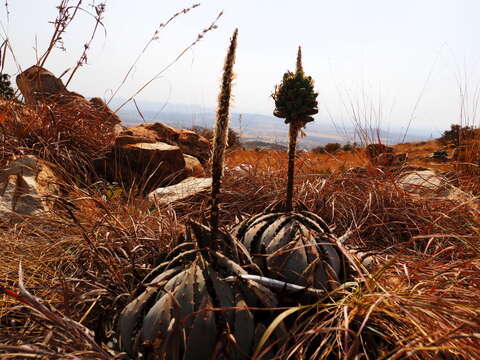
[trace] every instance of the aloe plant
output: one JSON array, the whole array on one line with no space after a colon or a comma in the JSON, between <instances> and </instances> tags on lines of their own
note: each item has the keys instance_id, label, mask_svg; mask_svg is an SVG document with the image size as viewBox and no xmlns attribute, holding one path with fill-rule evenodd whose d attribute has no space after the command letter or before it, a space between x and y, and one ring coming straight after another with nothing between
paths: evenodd
<instances>
[{"instance_id":1,"label":"aloe plant","mask_svg":"<svg viewBox=\"0 0 480 360\"><path fill-rule=\"evenodd\" d=\"M219 98L214 141L212 167L212 204L209 228L193 221L187 226L186 241L173 251L169 260L153 270L142 282L147 285L145 290L126 307L120 316L118 326L121 349L134 358L185 360L228 358L233 359L250 359L261 336L266 327L269 316L265 316L268 310L261 314L252 311L251 308L271 308L277 306L276 297L268 288L248 278L248 274L236 263L240 260L237 255L233 261L224 254L234 255L240 244L234 250L232 246L234 241L229 234L219 230L219 197L223 170L224 154L228 132L229 110L237 34L235 30L226 59ZM241 253L248 257L248 252L245 250Z\"/></svg>"},{"instance_id":2,"label":"aloe plant","mask_svg":"<svg viewBox=\"0 0 480 360\"><path fill-rule=\"evenodd\" d=\"M286 211L293 211L293 194L296 145L299 131L306 126L307 123L315 119L311 116L318 113L317 94L314 89L314 81L310 76L306 76L303 69L301 47L299 47L297 56L296 71L294 72L287 71L284 75L281 83L276 87L272 96L275 102L275 109L273 113L276 117L284 118L286 124L289 124L288 174L286 204Z\"/></svg>"},{"instance_id":3,"label":"aloe plant","mask_svg":"<svg viewBox=\"0 0 480 360\"><path fill-rule=\"evenodd\" d=\"M289 72L285 73L281 84L276 87L272 96L275 101L274 115L285 119L285 123L289 124L289 142L288 165L287 197L284 211L274 211L269 207L262 213L245 220L236 227L233 234L248 250L259 267L265 275L285 282L324 291L334 288L343 280L345 272L345 262L337 246L336 239L329 227L321 218L314 214L306 211L293 211L293 196L294 174L296 144L299 131L309 122L314 120L312 116L318 112L317 105L317 94L314 90L314 83L312 78L305 75L303 70L301 49L299 46L295 73Z\"/></svg>"},{"instance_id":4,"label":"aloe plant","mask_svg":"<svg viewBox=\"0 0 480 360\"><path fill-rule=\"evenodd\" d=\"M118 325L121 348L133 358L185 360L198 360L218 358L249 359L253 353L260 337L268 324L265 320L268 309L261 315L250 308L272 308L277 306L277 299L270 290L254 281L241 278L247 274L240 266L220 253L209 250L204 252L200 251L191 263L186 258L188 252L184 252L159 268L154 269L145 279L146 289L128 305L121 314ZM195 223L189 225L188 236L199 244L204 244L211 236L210 229ZM216 236L229 236L220 232Z\"/></svg>"}]
</instances>

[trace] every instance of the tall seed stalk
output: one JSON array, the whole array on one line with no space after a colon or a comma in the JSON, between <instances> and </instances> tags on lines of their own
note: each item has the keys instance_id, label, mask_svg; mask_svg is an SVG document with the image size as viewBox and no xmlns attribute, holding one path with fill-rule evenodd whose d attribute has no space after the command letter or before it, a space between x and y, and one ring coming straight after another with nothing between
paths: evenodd
<instances>
[{"instance_id":1,"label":"tall seed stalk","mask_svg":"<svg viewBox=\"0 0 480 360\"><path fill-rule=\"evenodd\" d=\"M218 103L216 115L216 120L213 143L212 166L211 213L210 223L211 227L211 248L216 251L218 247L217 241L219 229L219 197L222 180L224 163L224 156L228 138L229 110L230 106L232 82L234 77L233 68L235 60L235 54L237 43L237 39L238 29L235 29L230 43L223 70L223 75L221 83L221 90L218 99Z\"/></svg>"}]
</instances>

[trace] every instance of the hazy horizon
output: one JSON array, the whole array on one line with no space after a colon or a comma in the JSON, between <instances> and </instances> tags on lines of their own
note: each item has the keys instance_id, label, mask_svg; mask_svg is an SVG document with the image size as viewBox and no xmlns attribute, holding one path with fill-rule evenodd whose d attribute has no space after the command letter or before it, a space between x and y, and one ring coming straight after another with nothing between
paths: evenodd
<instances>
[{"instance_id":1,"label":"hazy horizon","mask_svg":"<svg viewBox=\"0 0 480 360\"><path fill-rule=\"evenodd\" d=\"M438 132L459 121L460 87L466 87L465 96L470 103L463 107L473 122L479 95L480 51L474 35L480 31L480 26L475 18L480 9L480 3L472 0L453 1L437 0L395 2L380 0L327 2L310 0L300 3L266 0L261 2L208 0L188 14L180 16L160 32L159 40L152 44L119 93L118 98L128 98L195 39L199 32L210 25L220 11L225 11L218 23L219 28L206 34L202 40L159 79L138 96L137 100L176 104L194 104L205 109L215 107L221 69L228 40L234 28L239 27L239 43L237 55L234 111L270 115L274 109L270 94L286 70L294 68L297 45L302 45L305 71L315 79L320 102L318 120L348 123L352 117L352 108L382 127L404 127L412 120L412 128ZM88 54L89 63L79 70L69 88L86 96L109 97L161 22L165 22L175 12L193 4L182 0L158 3L152 0L144 0L141 5L122 0L108 2L104 19L107 35L99 32ZM8 20L4 9L2 16L2 25L11 41L19 67L25 69L36 62L36 46L41 54L47 46L53 27L48 22L56 17L55 5L31 0L10 1ZM75 64L92 29L93 20L82 13L73 23L63 38L67 52L56 49L44 66L57 75ZM14 75L18 69L8 54L6 71Z\"/></svg>"}]
</instances>

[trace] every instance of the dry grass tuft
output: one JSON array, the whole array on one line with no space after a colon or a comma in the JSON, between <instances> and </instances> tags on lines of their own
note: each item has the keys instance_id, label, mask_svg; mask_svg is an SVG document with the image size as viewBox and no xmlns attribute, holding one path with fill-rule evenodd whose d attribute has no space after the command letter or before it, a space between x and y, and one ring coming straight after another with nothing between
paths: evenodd
<instances>
[{"instance_id":1,"label":"dry grass tuft","mask_svg":"<svg viewBox=\"0 0 480 360\"><path fill-rule=\"evenodd\" d=\"M58 165L64 170L64 175L68 177L75 173L80 180L92 174L91 160L104 154L112 143L114 138L112 125L104 121L104 117L86 101L68 101L34 106L22 105L12 102L2 101L0 105L1 113L3 117L0 122L0 146L2 153L0 160L0 165L4 165L16 155L32 154Z\"/></svg>"},{"instance_id":2,"label":"dry grass tuft","mask_svg":"<svg viewBox=\"0 0 480 360\"><path fill-rule=\"evenodd\" d=\"M478 258L465 261L441 262L433 256L415 256L398 254L384 259L388 265L372 274L365 283L350 283L348 289L334 296L334 300L297 309L296 319L292 320L292 332L283 344L277 354L282 359L306 358L311 359L351 359L356 358L377 359L476 359L480 354L480 338L478 332L480 324L478 274L480 270Z\"/></svg>"}]
</instances>

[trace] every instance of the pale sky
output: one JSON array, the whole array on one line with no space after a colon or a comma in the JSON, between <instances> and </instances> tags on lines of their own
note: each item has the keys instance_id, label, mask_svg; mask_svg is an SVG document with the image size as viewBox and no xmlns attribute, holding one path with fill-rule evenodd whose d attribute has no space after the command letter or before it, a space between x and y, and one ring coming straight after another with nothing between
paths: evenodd
<instances>
[{"instance_id":1,"label":"pale sky","mask_svg":"<svg viewBox=\"0 0 480 360\"><path fill-rule=\"evenodd\" d=\"M138 96L139 100L201 105L207 108L215 106L222 66L229 39L235 27L239 28L237 55L234 112L272 114L273 103L269 95L287 69L294 69L297 46L302 45L305 72L314 78L319 96L319 119L348 122L352 115L345 106L353 102L355 107L374 106L384 126L391 124L403 126L414 113L412 128L440 130L459 120L460 85L467 86L469 102L466 112L471 119L474 115L474 106L480 81L479 0L200 0L201 6L178 18L160 33L160 39L151 45L119 94L120 97L129 97L195 39L198 33L210 24L222 9L225 13L218 23L219 28L211 32L176 64ZM139 1L109 0L104 18L107 35L99 32L88 55L89 62L77 74L69 88L86 96L108 97L109 92L116 88L159 24L181 9L194 3L182 0L143 0ZM55 0L8 0L10 15L8 20L4 9L0 9L2 24L12 42L16 57L23 70L35 63L35 42L42 53L46 47L53 28L48 22L56 17ZM82 14L72 24L64 38L67 52L56 50L46 63L46 68L58 75L75 63L90 35L94 21ZM17 70L10 56L6 71L13 74Z\"/></svg>"}]
</instances>

